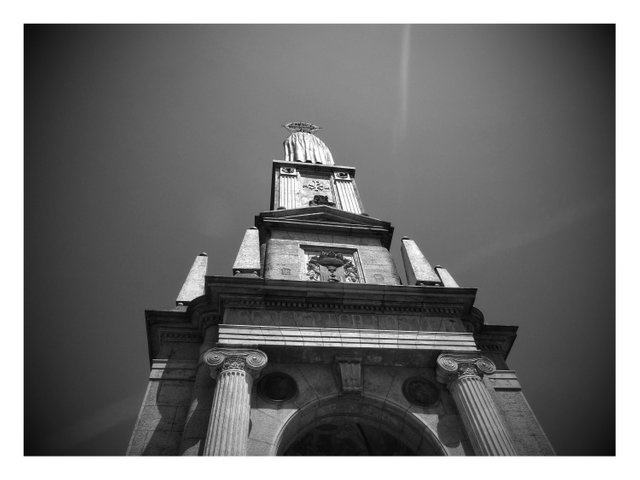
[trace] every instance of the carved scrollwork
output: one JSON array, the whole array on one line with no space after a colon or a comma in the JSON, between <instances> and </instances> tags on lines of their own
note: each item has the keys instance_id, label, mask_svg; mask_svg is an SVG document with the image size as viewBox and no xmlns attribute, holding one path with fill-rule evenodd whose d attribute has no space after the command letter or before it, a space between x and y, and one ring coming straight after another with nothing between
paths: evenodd
<instances>
[{"instance_id":1,"label":"carved scrollwork","mask_svg":"<svg viewBox=\"0 0 640 480\"><path fill-rule=\"evenodd\" d=\"M281 167L280 170L281 175L285 175L296 176L297 174L297 170L293 167Z\"/></svg>"},{"instance_id":2,"label":"carved scrollwork","mask_svg":"<svg viewBox=\"0 0 640 480\"><path fill-rule=\"evenodd\" d=\"M220 370L222 372L230 370L240 370L245 371L246 366L246 362L244 358L240 357L228 357L224 360Z\"/></svg>"},{"instance_id":3,"label":"carved scrollwork","mask_svg":"<svg viewBox=\"0 0 640 480\"><path fill-rule=\"evenodd\" d=\"M204 363L212 367L215 366L221 366L224 361L225 357L222 353L214 350L207 350L203 355L203 363Z\"/></svg>"},{"instance_id":4,"label":"carved scrollwork","mask_svg":"<svg viewBox=\"0 0 640 480\"><path fill-rule=\"evenodd\" d=\"M220 348L216 347L206 351L202 356L202 361L210 367L211 378L215 378L219 372L223 372L231 370L241 370L248 373L257 374L266 364L268 360L267 356L263 351L250 349L244 350L240 349Z\"/></svg>"},{"instance_id":5,"label":"carved scrollwork","mask_svg":"<svg viewBox=\"0 0 640 480\"><path fill-rule=\"evenodd\" d=\"M267 355L263 352L259 350L253 350L247 355L245 359L247 364L250 368L257 369L263 368L266 364L268 360Z\"/></svg>"},{"instance_id":6,"label":"carved scrollwork","mask_svg":"<svg viewBox=\"0 0 640 480\"><path fill-rule=\"evenodd\" d=\"M437 359L438 366L444 370L444 371L453 373L457 371L459 366L458 362L451 356L446 356L442 355Z\"/></svg>"},{"instance_id":7,"label":"carved scrollwork","mask_svg":"<svg viewBox=\"0 0 640 480\"><path fill-rule=\"evenodd\" d=\"M492 361L485 357L480 357L476 363L476 365L481 372L488 375L492 374L496 371L496 367L495 365Z\"/></svg>"},{"instance_id":8,"label":"carved scrollwork","mask_svg":"<svg viewBox=\"0 0 640 480\"><path fill-rule=\"evenodd\" d=\"M448 383L459 378L466 376L476 376L481 377L484 375L490 375L496 371L496 365L488 358L475 355L463 354L441 354L437 360L437 370L438 380L444 383Z\"/></svg>"}]
</instances>

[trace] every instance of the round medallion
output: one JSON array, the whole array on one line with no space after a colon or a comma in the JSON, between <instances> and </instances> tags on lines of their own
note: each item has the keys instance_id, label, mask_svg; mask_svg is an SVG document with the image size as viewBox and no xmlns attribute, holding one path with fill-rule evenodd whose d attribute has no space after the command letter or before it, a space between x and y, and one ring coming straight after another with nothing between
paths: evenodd
<instances>
[{"instance_id":1,"label":"round medallion","mask_svg":"<svg viewBox=\"0 0 640 480\"><path fill-rule=\"evenodd\" d=\"M422 406L430 406L436 403L439 398L439 391L435 384L428 380L421 377L409 377L403 384L402 390L404 395L410 403Z\"/></svg>"},{"instance_id":2,"label":"round medallion","mask_svg":"<svg viewBox=\"0 0 640 480\"><path fill-rule=\"evenodd\" d=\"M297 392L297 386L295 380L290 376L281 372L274 372L266 375L259 380L257 387L258 394L265 400L278 403L287 401L294 397Z\"/></svg>"}]
</instances>

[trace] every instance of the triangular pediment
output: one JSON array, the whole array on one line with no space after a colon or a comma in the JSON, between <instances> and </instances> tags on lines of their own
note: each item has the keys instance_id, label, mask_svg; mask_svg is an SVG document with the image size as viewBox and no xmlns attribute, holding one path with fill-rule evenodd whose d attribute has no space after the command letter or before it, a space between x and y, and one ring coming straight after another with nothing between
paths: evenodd
<instances>
[{"instance_id":1,"label":"triangular pediment","mask_svg":"<svg viewBox=\"0 0 640 480\"><path fill-rule=\"evenodd\" d=\"M390 228L390 223L365 215L352 213L336 208L322 205L302 208L263 212L258 216L265 220L267 219L291 222L329 224L348 226L375 227Z\"/></svg>"}]
</instances>

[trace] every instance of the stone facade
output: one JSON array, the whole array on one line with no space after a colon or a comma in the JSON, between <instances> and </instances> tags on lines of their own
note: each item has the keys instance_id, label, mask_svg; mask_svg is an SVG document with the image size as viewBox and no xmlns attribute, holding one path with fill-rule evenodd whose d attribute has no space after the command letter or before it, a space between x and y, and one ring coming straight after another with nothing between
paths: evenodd
<instances>
[{"instance_id":1,"label":"stone facade","mask_svg":"<svg viewBox=\"0 0 640 480\"><path fill-rule=\"evenodd\" d=\"M389 250L393 233L390 223L366 215L355 182L355 168L334 165L333 157L322 141L310 141L316 126L294 122L286 125L294 133L285 143L287 161L273 161L271 209L256 216L255 227L246 231L233 267L233 276L206 276L206 253L197 257L172 311L146 311L151 372L147 391L127 454L133 455L553 455L553 450L523 395L516 373L507 366L507 357L515 339L517 327L485 324L483 314L474 307L476 288L461 287L443 266L432 267L414 240L403 237L402 254L408 282L403 284Z\"/></svg>"}]
</instances>

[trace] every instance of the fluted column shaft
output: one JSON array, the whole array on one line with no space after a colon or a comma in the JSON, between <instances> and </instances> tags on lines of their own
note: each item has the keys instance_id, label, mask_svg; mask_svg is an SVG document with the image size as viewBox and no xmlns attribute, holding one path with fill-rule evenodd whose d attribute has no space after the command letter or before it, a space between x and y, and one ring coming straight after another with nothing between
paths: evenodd
<instances>
[{"instance_id":1,"label":"fluted column shaft","mask_svg":"<svg viewBox=\"0 0 640 480\"><path fill-rule=\"evenodd\" d=\"M203 455L208 456L241 456L246 455L249 430L252 385L254 378L267 363L267 355L258 350L239 350L223 348L212 348L203 355L203 360L211 369L211 374L217 379Z\"/></svg>"},{"instance_id":2,"label":"fluted column shaft","mask_svg":"<svg viewBox=\"0 0 640 480\"><path fill-rule=\"evenodd\" d=\"M447 384L455 402L476 455L491 456L508 456L517 455L513 442L503 422L494 402L482 380L483 375L495 372L495 364L485 357L465 355L443 354L438 357L438 376L440 380Z\"/></svg>"}]
</instances>

